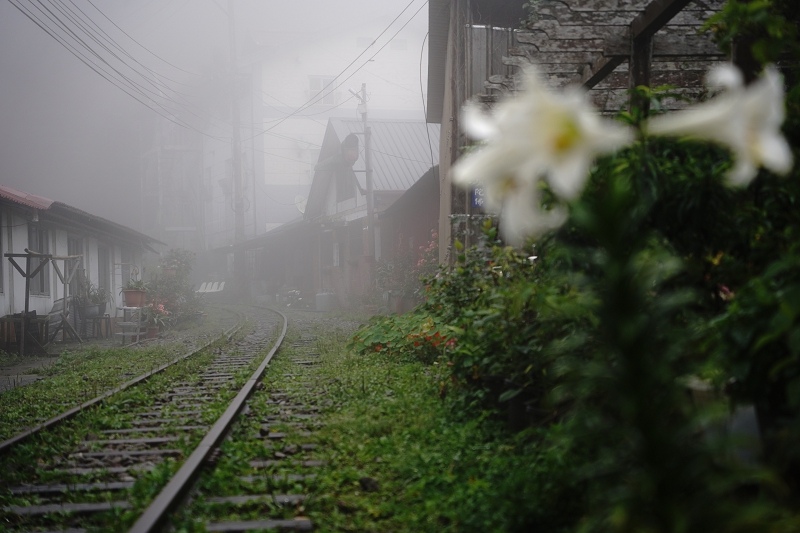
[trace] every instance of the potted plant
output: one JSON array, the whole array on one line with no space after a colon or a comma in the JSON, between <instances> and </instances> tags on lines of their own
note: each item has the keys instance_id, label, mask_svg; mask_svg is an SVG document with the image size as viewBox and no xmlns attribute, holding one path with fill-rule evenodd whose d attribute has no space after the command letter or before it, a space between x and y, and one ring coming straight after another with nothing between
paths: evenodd
<instances>
[{"instance_id":1,"label":"potted plant","mask_svg":"<svg viewBox=\"0 0 800 533\"><path fill-rule=\"evenodd\" d=\"M194 253L187 250L177 249L170 249L167 253L161 260L159 266L163 275L169 277L180 276L178 277L187 278L192 269L192 263L194 259Z\"/></svg>"},{"instance_id":2,"label":"potted plant","mask_svg":"<svg viewBox=\"0 0 800 533\"><path fill-rule=\"evenodd\" d=\"M169 312L163 304L152 303L144 308L145 320L147 327L147 338L155 338L160 330L169 324Z\"/></svg>"},{"instance_id":3,"label":"potted plant","mask_svg":"<svg viewBox=\"0 0 800 533\"><path fill-rule=\"evenodd\" d=\"M106 289L102 287L99 287L89 282L87 288L86 294L85 313L86 317L102 316L105 312L106 306L109 300L110 295Z\"/></svg>"},{"instance_id":4,"label":"potted plant","mask_svg":"<svg viewBox=\"0 0 800 533\"><path fill-rule=\"evenodd\" d=\"M78 291L75 297L75 301L82 317L91 318L97 316L101 316L105 313L106 305L110 300L110 296L108 292L105 288L97 286L87 279L83 279L80 283Z\"/></svg>"},{"instance_id":5,"label":"potted plant","mask_svg":"<svg viewBox=\"0 0 800 533\"><path fill-rule=\"evenodd\" d=\"M144 281L136 279L131 279L121 291L124 301L124 305L128 307L143 307L145 303L145 299L147 287L146 283Z\"/></svg>"}]
</instances>

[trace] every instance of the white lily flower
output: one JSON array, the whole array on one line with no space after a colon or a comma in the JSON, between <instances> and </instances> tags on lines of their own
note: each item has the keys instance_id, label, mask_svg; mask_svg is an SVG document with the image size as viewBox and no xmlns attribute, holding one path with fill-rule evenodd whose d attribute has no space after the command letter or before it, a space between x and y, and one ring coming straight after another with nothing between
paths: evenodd
<instances>
[{"instance_id":1,"label":"white lily flower","mask_svg":"<svg viewBox=\"0 0 800 533\"><path fill-rule=\"evenodd\" d=\"M783 79L775 67L768 67L760 78L745 88L741 74L732 64L716 68L709 75L707 84L725 86L725 91L711 100L683 111L653 118L649 121L648 132L655 135L688 136L716 143L727 148L732 152L735 162L727 177L729 184L736 186L745 186L754 179L760 167L764 167L779 175L785 175L791 170L793 163L792 151L780 130L785 117Z\"/></svg>"},{"instance_id":2,"label":"white lily flower","mask_svg":"<svg viewBox=\"0 0 800 533\"><path fill-rule=\"evenodd\" d=\"M541 208L540 192L536 184L530 186L526 184L521 190L517 190L514 194L506 195L502 208L502 218L499 228L501 234L506 241L515 245L522 245L527 237L539 235L547 231L560 227L568 218L568 211L561 206L555 206L547 210Z\"/></svg>"},{"instance_id":3,"label":"white lily flower","mask_svg":"<svg viewBox=\"0 0 800 533\"><path fill-rule=\"evenodd\" d=\"M632 132L618 123L600 118L586 99L585 91L578 88L569 88L558 93L551 92L541 81L535 68L531 66L525 70L525 91L498 103L489 115L470 103L462 110L462 123L465 132L474 139L484 141L485 145L460 158L453 167L453 181L461 185L478 185L483 187L488 210L503 210L501 227L515 241L525 234L535 235L564 223L566 216L563 210L543 211L540 207L539 181L546 181L556 196L564 200L573 200L582 192L595 158L601 154L615 151L633 140Z\"/></svg>"}]
</instances>

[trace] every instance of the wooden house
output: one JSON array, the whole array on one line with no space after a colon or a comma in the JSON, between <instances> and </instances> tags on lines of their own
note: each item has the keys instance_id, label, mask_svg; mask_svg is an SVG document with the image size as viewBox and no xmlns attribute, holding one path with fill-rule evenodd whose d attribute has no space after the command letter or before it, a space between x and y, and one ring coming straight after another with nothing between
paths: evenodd
<instances>
[{"instance_id":1,"label":"wooden house","mask_svg":"<svg viewBox=\"0 0 800 533\"><path fill-rule=\"evenodd\" d=\"M62 303L66 291L68 296L76 294L78 279L84 279L104 290L110 296L106 312L114 316L116 308L122 305L120 291L130 278L145 276L141 269L143 255L160 242L139 232L60 202L0 185L0 247L3 251L2 267L0 271L0 316L7 316L26 312L47 315ZM9 339L6 331L3 341Z\"/></svg>"}]
</instances>

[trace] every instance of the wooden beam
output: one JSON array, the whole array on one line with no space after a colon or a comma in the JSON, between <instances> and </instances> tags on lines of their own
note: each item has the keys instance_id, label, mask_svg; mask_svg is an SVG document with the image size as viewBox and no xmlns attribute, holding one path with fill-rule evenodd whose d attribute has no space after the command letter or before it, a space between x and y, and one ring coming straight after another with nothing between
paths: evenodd
<instances>
[{"instance_id":1,"label":"wooden beam","mask_svg":"<svg viewBox=\"0 0 800 533\"><path fill-rule=\"evenodd\" d=\"M647 39L651 37L660 29L664 26L676 15L688 5L693 0L653 0L653 2L646 7L645 10L632 21L630 27L630 35L632 40L641 39Z\"/></svg>"},{"instance_id":2,"label":"wooden beam","mask_svg":"<svg viewBox=\"0 0 800 533\"><path fill-rule=\"evenodd\" d=\"M605 78L627 59L627 56L621 55L616 55L608 57L600 56L590 65L587 65L575 81L588 89L592 88Z\"/></svg>"}]
</instances>

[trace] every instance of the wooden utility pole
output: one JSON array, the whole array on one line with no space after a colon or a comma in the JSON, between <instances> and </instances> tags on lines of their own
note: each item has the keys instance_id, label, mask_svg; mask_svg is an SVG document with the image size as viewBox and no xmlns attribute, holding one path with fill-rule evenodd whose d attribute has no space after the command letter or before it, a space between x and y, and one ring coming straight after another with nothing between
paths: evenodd
<instances>
[{"instance_id":1,"label":"wooden utility pole","mask_svg":"<svg viewBox=\"0 0 800 533\"><path fill-rule=\"evenodd\" d=\"M244 254L240 246L244 239L244 205L242 189L242 174L239 101L235 24L234 0L228 0L228 19L229 23L231 96L232 132L232 161L234 200L233 206L235 223L234 234L234 291L237 296L244 294L245 281Z\"/></svg>"},{"instance_id":2,"label":"wooden utility pole","mask_svg":"<svg viewBox=\"0 0 800 533\"><path fill-rule=\"evenodd\" d=\"M362 118L364 130L364 150L365 170L367 213L367 257L369 273L368 280L370 290L375 280L376 262L374 202L373 183L370 152L371 128L368 123L366 83L362 83L361 94L361 104L363 107Z\"/></svg>"}]
</instances>

